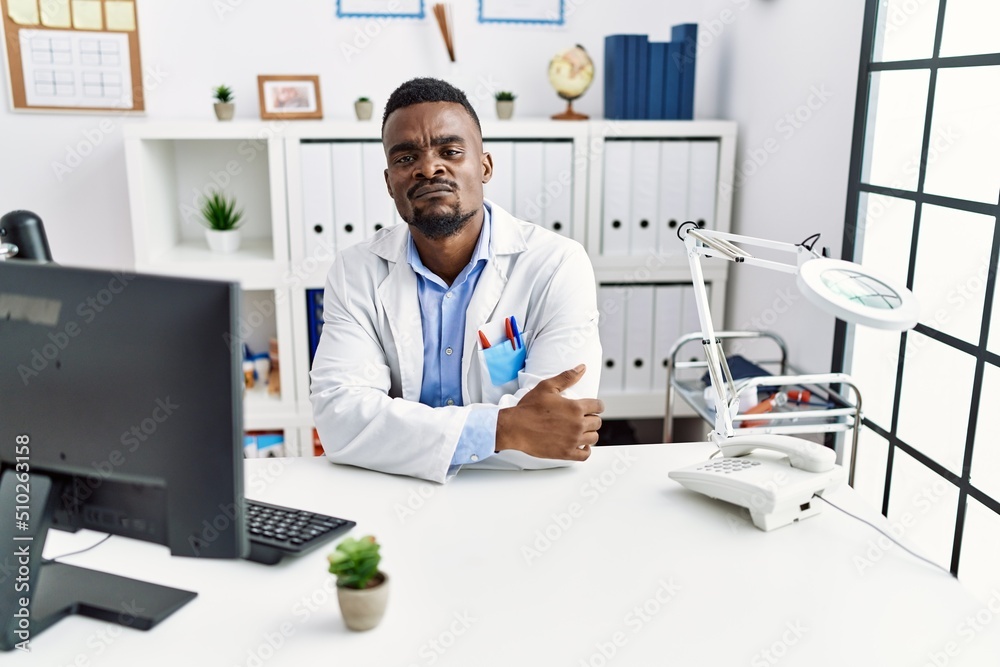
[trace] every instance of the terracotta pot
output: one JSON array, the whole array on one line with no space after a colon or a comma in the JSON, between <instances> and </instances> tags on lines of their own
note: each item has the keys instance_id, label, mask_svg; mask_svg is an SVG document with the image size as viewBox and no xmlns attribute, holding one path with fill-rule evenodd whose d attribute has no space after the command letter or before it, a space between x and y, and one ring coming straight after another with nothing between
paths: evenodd
<instances>
[{"instance_id":1,"label":"terracotta pot","mask_svg":"<svg viewBox=\"0 0 1000 667\"><path fill-rule=\"evenodd\" d=\"M389 578L383 573L379 573L375 578L381 578L381 582L371 588L359 589L337 587L338 599L344 621L349 629L357 631L365 631L373 628L381 621L386 608L389 590Z\"/></svg>"}]
</instances>

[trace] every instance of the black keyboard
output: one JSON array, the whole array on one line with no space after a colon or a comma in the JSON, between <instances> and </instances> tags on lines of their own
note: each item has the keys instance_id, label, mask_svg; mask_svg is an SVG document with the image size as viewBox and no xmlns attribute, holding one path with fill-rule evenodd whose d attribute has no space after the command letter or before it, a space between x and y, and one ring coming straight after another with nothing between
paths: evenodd
<instances>
[{"instance_id":1,"label":"black keyboard","mask_svg":"<svg viewBox=\"0 0 1000 667\"><path fill-rule=\"evenodd\" d=\"M355 522L331 516L246 499L246 510L247 526L251 547L247 560L267 564L275 564L285 556L300 555L316 548L355 526Z\"/></svg>"}]
</instances>

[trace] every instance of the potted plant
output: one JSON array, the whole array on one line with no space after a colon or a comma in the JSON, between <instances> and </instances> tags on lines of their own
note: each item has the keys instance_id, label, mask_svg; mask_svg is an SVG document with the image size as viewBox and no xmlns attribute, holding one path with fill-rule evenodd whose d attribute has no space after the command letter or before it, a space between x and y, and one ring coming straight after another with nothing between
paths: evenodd
<instances>
[{"instance_id":1,"label":"potted plant","mask_svg":"<svg viewBox=\"0 0 1000 667\"><path fill-rule=\"evenodd\" d=\"M214 88L214 98L216 101L214 105L215 113L218 120L223 121L232 120L234 114L235 106L233 102L234 96L230 87L224 85L220 85Z\"/></svg>"},{"instance_id":2,"label":"potted plant","mask_svg":"<svg viewBox=\"0 0 1000 667\"><path fill-rule=\"evenodd\" d=\"M495 94L497 115L499 119L506 120L512 117L514 109L514 101L516 97L512 92L506 91L500 91Z\"/></svg>"},{"instance_id":3,"label":"potted plant","mask_svg":"<svg viewBox=\"0 0 1000 667\"><path fill-rule=\"evenodd\" d=\"M229 200L217 190L211 193L207 198L201 209L201 214L206 227L206 239L211 250L221 253L232 253L239 249L240 241L240 233L238 228L243 219L243 209L237 210L235 197Z\"/></svg>"},{"instance_id":4,"label":"potted plant","mask_svg":"<svg viewBox=\"0 0 1000 667\"><path fill-rule=\"evenodd\" d=\"M358 120L371 120L373 109L373 104L369 98L365 97L360 97L354 102L356 117L357 115Z\"/></svg>"},{"instance_id":5,"label":"potted plant","mask_svg":"<svg viewBox=\"0 0 1000 667\"><path fill-rule=\"evenodd\" d=\"M349 629L360 631L369 630L377 625L384 614L388 597L388 577L377 568L381 558L379 551L380 546L374 537L369 535L360 539L346 538L337 545L334 552L328 556L329 572L337 576L338 600L345 623Z\"/></svg>"}]
</instances>

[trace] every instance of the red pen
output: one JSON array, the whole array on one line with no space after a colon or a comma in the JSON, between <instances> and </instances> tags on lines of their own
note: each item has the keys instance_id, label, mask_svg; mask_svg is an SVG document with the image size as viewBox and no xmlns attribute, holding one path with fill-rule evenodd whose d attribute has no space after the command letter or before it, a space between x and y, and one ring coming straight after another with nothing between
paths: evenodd
<instances>
[{"instance_id":1,"label":"red pen","mask_svg":"<svg viewBox=\"0 0 1000 667\"><path fill-rule=\"evenodd\" d=\"M477 332L483 349L487 349L491 347L491 345L487 338L482 331Z\"/></svg>"},{"instance_id":2,"label":"red pen","mask_svg":"<svg viewBox=\"0 0 1000 667\"><path fill-rule=\"evenodd\" d=\"M505 319L505 327L508 338L510 341L513 349L516 350L517 348L516 340L512 330L511 321L509 317Z\"/></svg>"}]
</instances>

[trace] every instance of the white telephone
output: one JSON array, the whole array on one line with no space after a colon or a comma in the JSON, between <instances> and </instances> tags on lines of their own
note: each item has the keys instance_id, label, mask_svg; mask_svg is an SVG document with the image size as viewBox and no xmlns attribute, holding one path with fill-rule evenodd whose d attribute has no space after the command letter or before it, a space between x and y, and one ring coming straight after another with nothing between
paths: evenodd
<instances>
[{"instance_id":1,"label":"white telephone","mask_svg":"<svg viewBox=\"0 0 1000 667\"><path fill-rule=\"evenodd\" d=\"M749 509L753 524L763 530L768 531L820 513L821 504L813 501L813 496L836 489L844 478L844 469L835 463L836 456L833 451L814 442L786 435L748 435L720 439L716 442L723 456L670 472L668 476L689 489ZM785 455L781 457L750 453L757 449L770 450Z\"/></svg>"}]
</instances>

